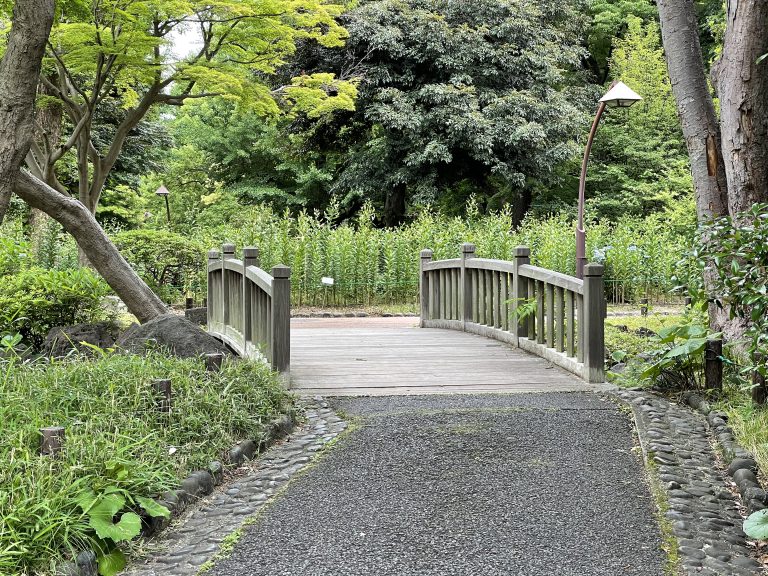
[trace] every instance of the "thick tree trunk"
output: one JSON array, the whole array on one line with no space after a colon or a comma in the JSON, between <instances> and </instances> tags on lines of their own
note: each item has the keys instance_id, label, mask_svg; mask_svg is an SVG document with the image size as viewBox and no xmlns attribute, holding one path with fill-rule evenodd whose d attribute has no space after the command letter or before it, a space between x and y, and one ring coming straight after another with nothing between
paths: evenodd
<instances>
[{"instance_id":1,"label":"thick tree trunk","mask_svg":"<svg viewBox=\"0 0 768 576\"><path fill-rule=\"evenodd\" d=\"M54 0L26 0L14 2L13 21L6 52L0 62L0 224L5 216L19 171L30 147L33 130L34 105L44 49L52 25L54 13Z\"/></svg>"},{"instance_id":2,"label":"thick tree trunk","mask_svg":"<svg viewBox=\"0 0 768 576\"><path fill-rule=\"evenodd\" d=\"M768 201L768 62L757 64L757 59L768 51L768 2L731 0L727 4L727 24L722 55L713 73L721 106L722 153L726 170L728 193L728 206L731 216L748 209L754 203Z\"/></svg>"},{"instance_id":3,"label":"thick tree trunk","mask_svg":"<svg viewBox=\"0 0 768 576\"><path fill-rule=\"evenodd\" d=\"M398 185L391 190L387 192L382 218L384 226L389 227L395 227L400 225L405 221L406 205L406 193L404 185Z\"/></svg>"},{"instance_id":4,"label":"thick tree trunk","mask_svg":"<svg viewBox=\"0 0 768 576\"><path fill-rule=\"evenodd\" d=\"M711 95L708 87L698 32L698 24L693 0L658 0L662 37L670 79L690 159L699 221L727 213L728 195L725 170L720 149L720 130Z\"/></svg>"},{"instance_id":5,"label":"thick tree trunk","mask_svg":"<svg viewBox=\"0 0 768 576\"><path fill-rule=\"evenodd\" d=\"M76 199L62 195L35 177L25 172L19 172L14 192L32 207L43 211L63 225L65 230L73 236L82 250L89 256L90 263L105 280L141 323L167 313L165 305L136 273L122 256L86 207Z\"/></svg>"}]
</instances>

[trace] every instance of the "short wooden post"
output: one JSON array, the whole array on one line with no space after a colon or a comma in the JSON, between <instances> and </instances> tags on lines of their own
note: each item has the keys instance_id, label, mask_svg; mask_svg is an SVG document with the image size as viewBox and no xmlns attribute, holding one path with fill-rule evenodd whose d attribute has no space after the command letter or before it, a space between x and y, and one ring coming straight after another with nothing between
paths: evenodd
<instances>
[{"instance_id":1,"label":"short wooden post","mask_svg":"<svg viewBox=\"0 0 768 576\"><path fill-rule=\"evenodd\" d=\"M766 385L766 377L757 369L761 367L765 368L765 358L760 354L755 354L753 360L755 367L752 374L752 382L753 386L751 392L753 402L762 405L768 400L768 388Z\"/></svg>"},{"instance_id":2,"label":"short wooden post","mask_svg":"<svg viewBox=\"0 0 768 576\"><path fill-rule=\"evenodd\" d=\"M272 364L274 369L282 373L288 374L290 370L290 299L291 287L290 280L291 270L288 266L279 265L272 268L273 286L271 319L272 323L271 338Z\"/></svg>"},{"instance_id":3,"label":"short wooden post","mask_svg":"<svg viewBox=\"0 0 768 576\"><path fill-rule=\"evenodd\" d=\"M640 308L641 316L646 317L648 314L648 305L649 299L647 298L641 298L640 301Z\"/></svg>"},{"instance_id":4,"label":"short wooden post","mask_svg":"<svg viewBox=\"0 0 768 576\"><path fill-rule=\"evenodd\" d=\"M230 304L230 285L226 267L226 261L229 259L234 259L235 251L235 245L230 243L222 244L222 323L224 327L223 330L230 324L229 312Z\"/></svg>"},{"instance_id":5,"label":"short wooden post","mask_svg":"<svg viewBox=\"0 0 768 576\"><path fill-rule=\"evenodd\" d=\"M210 269L212 264L220 260L220 252L217 250L210 250L208 253L208 261L209 267L207 289L208 296L204 300L204 305L207 309L207 323L209 328L216 319L215 313L214 313L216 306L216 296L214 292L213 283L214 274ZM209 299L212 303L212 307L207 307L207 305Z\"/></svg>"},{"instance_id":6,"label":"short wooden post","mask_svg":"<svg viewBox=\"0 0 768 576\"><path fill-rule=\"evenodd\" d=\"M192 309L194 306L194 298L190 297L186 297L185 300L185 309Z\"/></svg>"},{"instance_id":7,"label":"short wooden post","mask_svg":"<svg viewBox=\"0 0 768 576\"><path fill-rule=\"evenodd\" d=\"M424 329L426 320L430 319L430 280L427 273L424 270L425 265L432 261L433 253L432 249L423 249L420 254L420 274L419 278L420 300L420 327Z\"/></svg>"},{"instance_id":8,"label":"short wooden post","mask_svg":"<svg viewBox=\"0 0 768 576\"><path fill-rule=\"evenodd\" d=\"M705 349L705 388L709 389L722 390L723 365L722 360L723 343L721 339L711 339L707 341Z\"/></svg>"},{"instance_id":9,"label":"short wooden post","mask_svg":"<svg viewBox=\"0 0 768 576\"><path fill-rule=\"evenodd\" d=\"M224 355L221 353L211 353L205 355L205 366L207 371L212 372L217 372L221 371L222 366L224 358Z\"/></svg>"},{"instance_id":10,"label":"short wooden post","mask_svg":"<svg viewBox=\"0 0 768 576\"><path fill-rule=\"evenodd\" d=\"M467 260L475 257L476 248L474 244L470 243L463 243L461 249L460 295L461 317L463 328L466 332L467 324L473 321L473 298L475 297L472 291L472 276L470 271L466 267Z\"/></svg>"},{"instance_id":11,"label":"short wooden post","mask_svg":"<svg viewBox=\"0 0 768 576\"><path fill-rule=\"evenodd\" d=\"M688 296L687 295L684 299L684 305L686 308L690 308L692 304L692 297Z\"/></svg>"},{"instance_id":12,"label":"short wooden post","mask_svg":"<svg viewBox=\"0 0 768 576\"><path fill-rule=\"evenodd\" d=\"M60 453L63 448L65 437L65 431L64 427L59 426L40 428L41 437L40 454L42 455L55 457Z\"/></svg>"},{"instance_id":13,"label":"short wooden post","mask_svg":"<svg viewBox=\"0 0 768 576\"><path fill-rule=\"evenodd\" d=\"M523 246L517 246L514 250L512 299L513 331L515 339L522 337L528 337L528 322L519 318L518 311L518 307L526 301L528 297L528 279L521 276L519 269L522 265L526 265L530 264L530 248Z\"/></svg>"},{"instance_id":14,"label":"short wooden post","mask_svg":"<svg viewBox=\"0 0 768 576\"><path fill-rule=\"evenodd\" d=\"M158 412L163 413L171 413L172 402L171 381L170 379L156 379L152 381L152 387L155 397L155 404Z\"/></svg>"},{"instance_id":15,"label":"short wooden post","mask_svg":"<svg viewBox=\"0 0 768 576\"><path fill-rule=\"evenodd\" d=\"M243 247L243 320L242 324L243 328L244 350L248 353L248 344L253 342L252 308L253 286L251 282L247 277L246 271L248 267L253 266L259 267L259 250L255 247Z\"/></svg>"},{"instance_id":16,"label":"short wooden post","mask_svg":"<svg viewBox=\"0 0 768 576\"><path fill-rule=\"evenodd\" d=\"M603 277L604 267L599 264L587 264L584 269L583 288L584 293L583 298L584 311L583 318L584 326L581 332L584 341L578 343L584 350L583 360L585 373L584 378L591 383L601 383L605 381L604 367L605 361L604 338L604 318L603 311L605 304Z\"/></svg>"}]
</instances>

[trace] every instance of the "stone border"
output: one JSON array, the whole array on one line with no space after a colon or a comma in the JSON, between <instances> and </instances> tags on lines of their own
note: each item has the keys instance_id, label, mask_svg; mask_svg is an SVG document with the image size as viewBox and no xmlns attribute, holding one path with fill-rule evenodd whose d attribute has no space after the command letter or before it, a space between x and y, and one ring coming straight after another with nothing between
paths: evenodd
<instances>
[{"instance_id":1,"label":"stone border","mask_svg":"<svg viewBox=\"0 0 768 576\"><path fill-rule=\"evenodd\" d=\"M676 559L682 573L692 576L751 576L764 573L762 565L754 559L742 527L743 519L740 509L740 504L718 462L718 457L713 448L707 419L703 415L647 391L617 390L612 395L631 407L642 452L657 492L661 497L659 504L662 532L668 544L676 546L676 550L668 550L672 562Z\"/></svg>"},{"instance_id":2,"label":"stone border","mask_svg":"<svg viewBox=\"0 0 768 576\"><path fill-rule=\"evenodd\" d=\"M180 516L188 506L200 500L214 491L215 487L222 485L225 479L225 467L220 461L212 461L206 470L197 470L188 475L180 484L178 489L167 491L155 501L166 507L171 513L171 518L157 517L148 517L143 520L141 538L152 537L167 527L175 517ZM296 422L292 411L281 415L271 420L266 436L258 443L250 439L242 441L228 451L229 466L235 467L253 459L260 453L264 452L292 431ZM98 576L97 558L93 551L87 550L78 554L74 561L65 562L56 567L56 576Z\"/></svg>"},{"instance_id":3,"label":"stone border","mask_svg":"<svg viewBox=\"0 0 768 576\"><path fill-rule=\"evenodd\" d=\"M195 576L205 564L215 559L224 541L236 535L243 525L251 521L276 496L281 492L296 475L302 472L325 447L347 429L348 423L338 416L321 397L304 398L300 401L305 411L306 421L282 441L252 461L244 460L238 474L190 507L171 527L156 538L145 542L153 554L141 564L135 561L125 573L129 576ZM241 443L247 453L253 447L249 444Z\"/></svg>"},{"instance_id":4,"label":"stone border","mask_svg":"<svg viewBox=\"0 0 768 576\"><path fill-rule=\"evenodd\" d=\"M758 465L752 454L737 443L732 430L727 424L728 416L723 412L713 410L707 400L694 392L688 392L683 395L683 400L686 404L706 417L708 423L713 434L716 438L728 465L727 472L736 486L744 504L748 514L764 509L768 506L768 494L757 479Z\"/></svg>"}]
</instances>

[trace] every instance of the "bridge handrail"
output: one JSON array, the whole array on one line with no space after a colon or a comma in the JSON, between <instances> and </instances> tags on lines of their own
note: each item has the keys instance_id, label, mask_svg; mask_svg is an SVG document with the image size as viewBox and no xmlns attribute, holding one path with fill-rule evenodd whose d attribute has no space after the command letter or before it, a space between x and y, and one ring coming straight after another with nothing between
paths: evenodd
<instances>
[{"instance_id":1,"label":"bridge handrail","mask_svg":"<svg viewBox=\"0 0 768 576\"><path fill-rule=\"evenodd\" d=\"M427 328L446 328L467 331L506 342L538 355L590 382L604 382L604 315L603 266L591 263L586 266L583 280L530 264L530 250L525 246L516 247L514 261L475 258L475 245L467 243L462 245L462 256L458 259L432 261L433 252L427 249L421 252L420 275L421 326ZM535 303L535 313L519 317L517 310L531 300Z\"/></svg>"},{"instance_id":2,"label":"bridge handrail","mask_svg":"<svg viewBox=\"0 0 768 576\"><path fill-rule=\"evenodd\" d=\"M271 274L259 268L259 250L254 247L243 247L243 259L235 258L235 245L225 243L220 250L208 251L208 332L225 342L242 356L255 358L264 355L274 369L286 375L290 373L290 268L280 265L272 267Z\"/></svg>"}]
</instances>

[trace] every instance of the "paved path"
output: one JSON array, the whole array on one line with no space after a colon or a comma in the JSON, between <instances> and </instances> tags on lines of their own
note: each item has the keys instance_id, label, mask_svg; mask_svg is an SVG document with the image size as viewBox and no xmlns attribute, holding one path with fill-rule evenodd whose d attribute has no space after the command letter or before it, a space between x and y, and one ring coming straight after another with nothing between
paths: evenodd
<instances>
[{"instance_id":1,"label":"paved path","mask_svg":"<svg viewBox=\"0 0 768 576\"><path fill-rule=\"evenodd\" d=\"M494 392L575 391L593 391L599 389L552 365L545 360L491 339L456 331L418 328L418 318L345 318L341 319L293 319L291 326L292 333L291 372L292 385L299 393L324 396L430 394Z\"/></svg>"},{"instance_id":2,"label":"paved path","mask_svg":"<svg viewBox=\"0 0 768 576\"><path fill-rule=\"evenodd\" d=\"M633 444L630 421L611 403L594 394L540 394L385 397L335 400L336 408L359 420L358 425L315 465L292 481L284 492L248 527L228 559L220 560L208 574L212 576L496 576L615 576L619 575L662 576L665 563L651 497Z\"/></svg>"}]
</instances>

